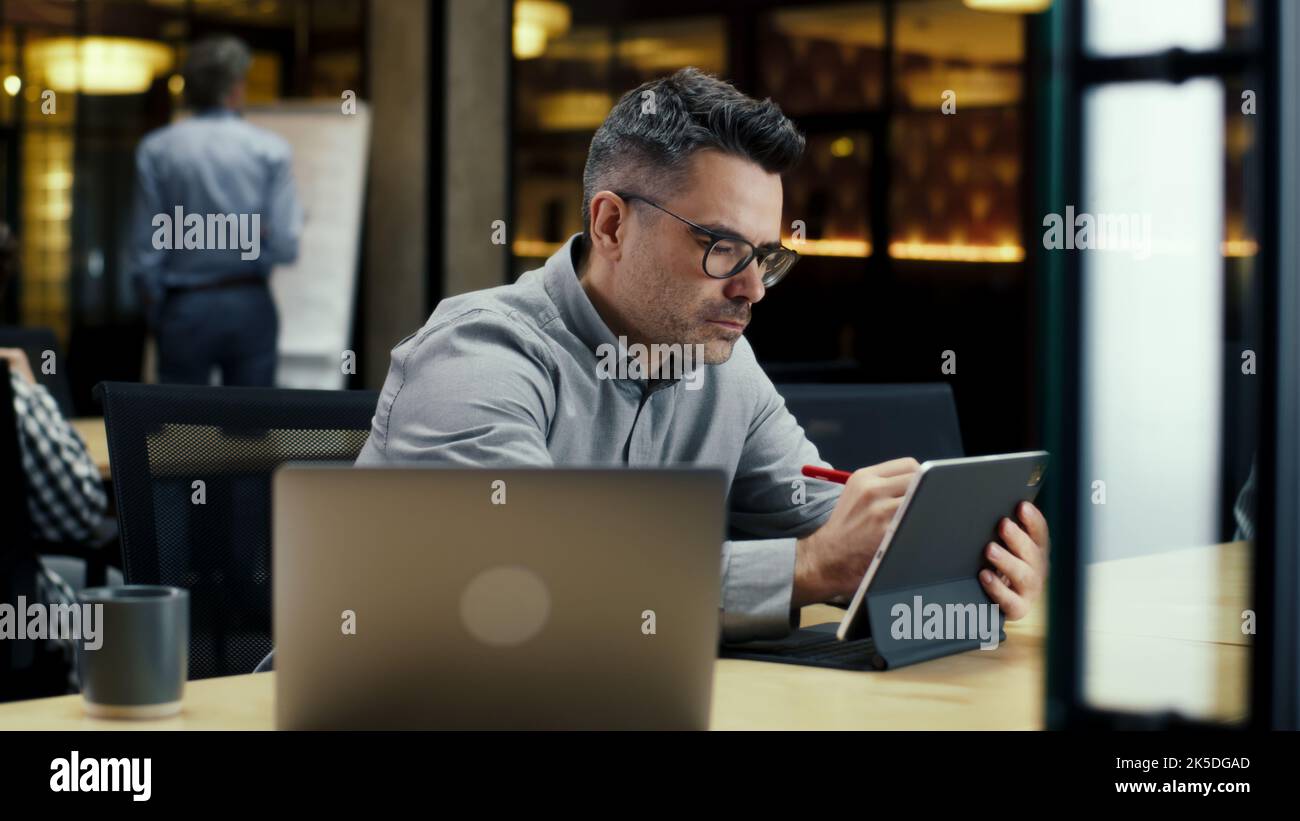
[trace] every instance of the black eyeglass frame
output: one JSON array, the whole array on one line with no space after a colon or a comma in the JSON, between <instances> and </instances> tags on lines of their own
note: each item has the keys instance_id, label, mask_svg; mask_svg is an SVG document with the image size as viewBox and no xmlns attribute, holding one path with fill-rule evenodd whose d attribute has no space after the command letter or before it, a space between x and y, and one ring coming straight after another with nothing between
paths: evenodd
<instances>
[{"instance_id":1,"label":"black eyeglass frame","mask_svg":"<svg viewBox=\"0 0 1300 821\"><path fill-rule=\"evenodd\" d=\"M710 243L705 249L701 262L702 271L712 279L728 279L746 269L751 262L757 259L761 270L764 260L774 254L790 255L781 257L791 261L772 278L763 276L763 284L765 288L771 287L783 279L800 259L799 253L782 245L764 251L745 238L712 230L674 213L648 198L634 193L614 191L617 196L626 201L639 200L671 216L710 238ZM750 249L750 253L728 273L722 276L715 276L708 271L707 261L715 246L722 241L741 243Z\"/></svg>"}]
</instances>

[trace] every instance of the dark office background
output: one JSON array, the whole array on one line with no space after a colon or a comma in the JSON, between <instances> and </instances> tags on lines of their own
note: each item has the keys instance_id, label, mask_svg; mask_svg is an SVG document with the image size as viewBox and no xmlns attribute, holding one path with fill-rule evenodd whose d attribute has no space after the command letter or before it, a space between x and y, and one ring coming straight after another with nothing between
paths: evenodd
<instances>
[{"instance_id":1,"label":"dark office background","mask_svg":"<svg viewBox=\"0 0 1300 821\"><path fill-rule=\"evenodd\" d=\"M502 48L510 51L506 187L513 230L505 280L537 265L570 233L580 228L580 171L592 131L621 92L689 63L726 77L748 94L776 99L809 135L807 161L786 181L786 219L805 222L804 261L757 309L748 337L775 381L949 382L954 388L967 453L1014 451L1042 444L1035 404L1044 376L1035 369L1039 219L1030 206L1031 182L1045 170L1035 152L1039 102L1033 60L1045 47L1024 15L975 12L955 0L869 0L865 2L626 0L520 1L503 17ZM77 413L95 414L89 388L102 379L138 379L144 335L138 307L120 271L123 229L129 211L132 152L141 135L172 118L181 98L171 84L187 43L211 31L230 31L250 41L256 54L248 95L253 104L306 96L334 97L344 87L369 100L376 57L368 36L377 4L366 0L8 0L0 5L0 76L21 75L22 87L0 93L0 214L19 231L22 275L0 306L0 321L54 327L67 351ZM437 2L428 18L428 58L418 84L428 90L424 311L447 292L440 249L445 239L444 97L448 96L446 3ZM59 95L56 115L42 115L39 90L56 67L61 43L127 37L143 61L160 60L153 84L126 94L88 87ZM1228 334L1240 340L1253 255L1247 206L1240 184L1254 134L1236 129L1229 139L1225 287L1229 293ZM363 265L352 332L358 360L372 364L348 385L376 387L388 349L403 333L366 325L377 320L372 281L389 272ZM1225 0L1229 27L1245 31L1253 3ZM524 19L544 32L540 46L517 38ZM939 111L945 89L957 88L955 115ZM942 372L944 350L956 354L956 373Z\"/></svg>"}]
</instances>

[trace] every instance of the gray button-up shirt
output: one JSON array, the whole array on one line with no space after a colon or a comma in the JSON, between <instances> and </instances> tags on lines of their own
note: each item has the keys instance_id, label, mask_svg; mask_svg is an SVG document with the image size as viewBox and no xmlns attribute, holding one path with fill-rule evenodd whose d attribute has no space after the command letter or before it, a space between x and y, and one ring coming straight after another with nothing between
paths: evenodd
<instances>
[{"instance_id":1,"label":"gray button-up shirt","mask_svg":"<svg viewBox=\"0 0 1300 821\"><path fill-rule=\"evenodd\" d=\"M273 265L295 261L304 218L294 187L291 147L281 136L247 122L233 110L213 109L158 129L143 138L136 152L136 183L131 235L126 264L129 273L158 301L166 288L202 285L238 277L267 275ZM174 239L179 207L181 218L180 234L185 235L184 218L196 214L204 221L200 248L177 248ZM156 237L171 226L172 248L157 248ZM240 244L255 238L256 256ZM217 216L234 215L236 222L218 221ZM160 214L169 220L168 227L154 221ZM257 216L256 233L253 229L253 214ZM225 241L208 247L209 240Z\"/></svg>"},{"instance_id":2,"label":"gray button-up shirt","mask_svg":"<svg viewBox=\"0 0 1300 821\"><path fill-rule=\"evenodd\" d=\"M644 380L603 378L598 363L602 351L619 350L619 342L590 302L576 274L576 234L540 268L524 273L516 283L444 299L421 329L393 348L391 366L379 400L370 436L356 463L360 465L421 461L480 466L703 466L721 468L729 478L728 511L732 540L722 544L722 628L724 641L778 637L789 632L797 615L791 606L796 539L817 529L829 516L843 486L801 477L803 464L825 465L758 363L746 339L738 338L729 360L678 379Z\"/></svg>"}]
</instances>

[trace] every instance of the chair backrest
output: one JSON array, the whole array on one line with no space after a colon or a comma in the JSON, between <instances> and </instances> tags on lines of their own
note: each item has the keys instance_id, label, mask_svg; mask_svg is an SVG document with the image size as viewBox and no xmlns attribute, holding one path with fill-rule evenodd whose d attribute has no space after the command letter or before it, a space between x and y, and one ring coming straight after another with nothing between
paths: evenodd
<instances>
[{"instance_id":1,"label":"chair backrest","mask_svg":"<svg viewBox=\"0 0 1300 821\"><path fill-rule=\"evenodd\" d=\"M95 388L104 410L127 584L168 584L189 590L191 603L190 678L251 672L271 648L271 474L280 464L298 461L353 462L367 438L378 399L377 392L272 389L103 382Z\"/></svg>"},{"instance_id":2,"label":"chair backrest","mask_svg":"<svg viewBox=\"0 0 1300 821\"><path fill-rule=\"evenodd\" d=\"M0 329L0 347L21 349L25 351L36 380L48 390L65 417L70 418L74 416L70 381L67 374L68 362L60 349L56 335L51 328L2 325ZM52 373L47 373L43 366L46 350L54 353Z\"/></svg>"},{"instance_id":3,"label":"chair backrest","mask_svg":"<svg viewBox=\"0 0 1300 821\"><path fill-rule=\"evenodd\" d=\"M964 456L956 408L950 386L945 383L917 383L913 384L785 384L776 386L788 408L819 450L819 455L838 469L851 470L906 456L912 456L921 461Z\"/></svg>"},{"instance_id":4,"label":"chair backrest","mask_svg":"<svg viewBox=\"0 0 1300 821\"><path fill-rule=\"evenodd\" d=\"M860 382L861 366L856 360L850 359L822 360L809 362L795 361L763 361L762 366L765 372L774 383L781 384L843 384Z\"/></svg>"}]
</instances>

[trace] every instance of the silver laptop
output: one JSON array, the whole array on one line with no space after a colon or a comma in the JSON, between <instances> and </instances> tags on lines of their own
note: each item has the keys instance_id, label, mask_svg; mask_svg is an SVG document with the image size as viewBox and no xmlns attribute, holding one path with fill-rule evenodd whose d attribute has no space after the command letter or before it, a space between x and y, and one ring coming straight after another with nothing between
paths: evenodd
<instances>
[{"instance_id":1,"label":"silver laptop","mask_svg":"<svg viewBox=\"0 0 1300 821\"><path fill-rule=\"evenodd\" d=\"M337 465L288 465L274 474L273 521L276 727L285 729L706 729L719 634L721 544L725 537L725 477L721 471L696 469L469 469L426 467L357 468Z\"/></svg>"}]
</instances>

